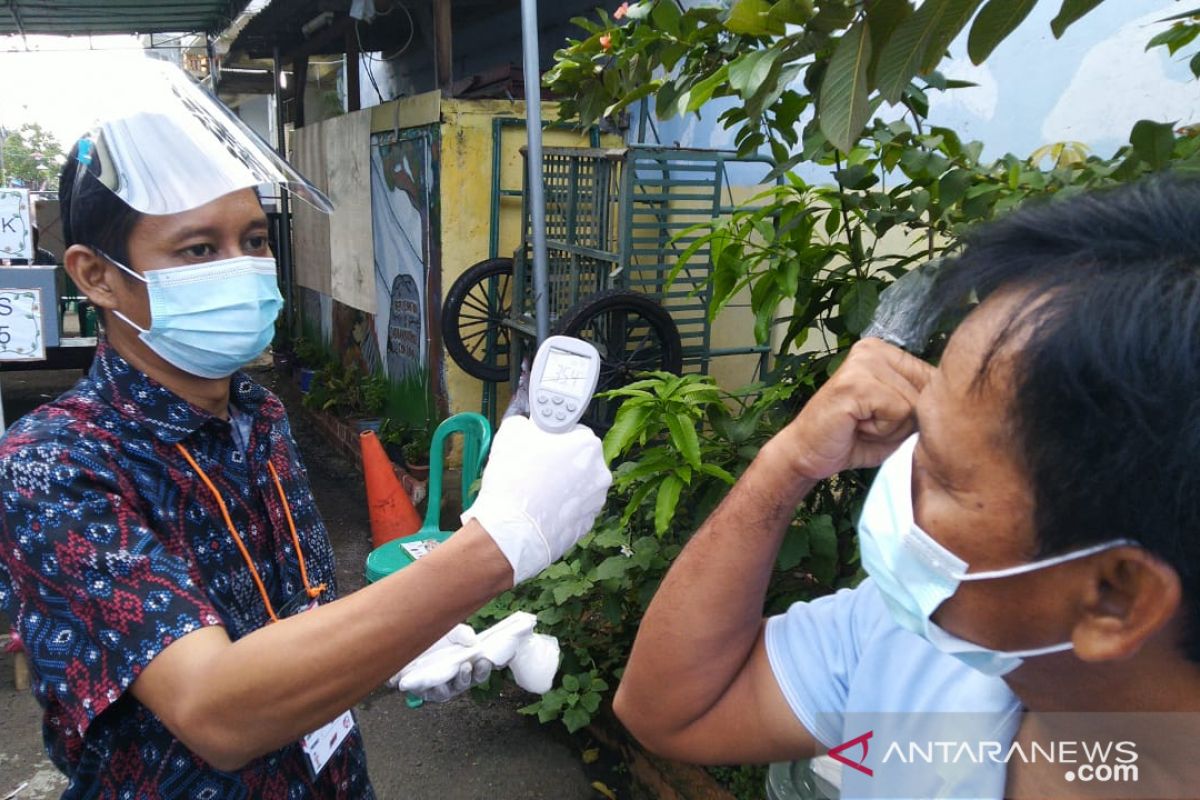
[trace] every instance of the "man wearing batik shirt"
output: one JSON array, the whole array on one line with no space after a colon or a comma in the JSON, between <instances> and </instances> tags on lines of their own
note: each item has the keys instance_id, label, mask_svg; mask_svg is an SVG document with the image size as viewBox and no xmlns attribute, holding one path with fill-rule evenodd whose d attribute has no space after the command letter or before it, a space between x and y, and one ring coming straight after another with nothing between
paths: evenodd
<instances>
[{"instance_id":1,"label":"man wearing batik shirt","mask_svg":"<svg viewBox=\"0 0 1200 800\"><path fill-rule=\"evenodd\" d=\"M420 561L358 592L338 599L331 548L279 401L238 370L268 346L282 302L256 187L273 181L328 212L329 201L171 65L139 59L147 74L111 75L93 85L122 87L112 101L135 103L76 144L60 177L66 271L101 314L105 333L89 375L71 391L16 423L0 443L0 609L12 620L29 653L49 754L70 780L65 797L359 798L373 796L357 727L349 709L492 597L543 570L589 529L611 481L596 436L582 427L561 435L541 432L525 417L507 420L495 437L480 493L459 531ZM437 695L446 698L486 672L469 665Z\"/></svg>"},{"instance_id":2,"label":"man wearing batik shirt","mask_svg":"<svg viewBox=\"0 0 1200 800\"><path fill-rule=\"evenodd\" d=\"M333 555L279 400L240 371L230 378L229 421L202 411L131 366L110 344L100 343L89 375L68 393L18 422L0 444L0 479L5 510L3 548L21 556L0 558L0 607L20 624L20 633L36 667L35 695L46 710L44 736L54 763L72 778L72 789L93 786L107 797L157 784L167 795L211 786L215 796L283 796L289 789L307 797L344 785L347 797L369 796L362 743L356 728L317 780L312 777L297 741L237 778L208 774L202 761L178 742L160 719L126 691L142 669L170 643L205 626L222 625L234 642L271 621L210 493L175 445L184 444L215 484L278 609L305 588L281 496L273 484L268 464L276 470L294 522L310 586L325 586L321 602L336 599Z\"/></svg>"}]
</instances>

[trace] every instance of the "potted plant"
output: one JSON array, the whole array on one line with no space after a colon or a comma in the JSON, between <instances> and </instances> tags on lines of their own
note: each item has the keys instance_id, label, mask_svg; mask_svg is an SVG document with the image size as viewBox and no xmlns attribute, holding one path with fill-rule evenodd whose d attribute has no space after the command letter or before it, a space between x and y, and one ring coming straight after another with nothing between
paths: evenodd
<instances>
[{"instance_id":1,"label":"potted plant","mask_svg":"<svg viewBox=\"0 0 1200 800\"><path fill-rule=\"evenodd\" d=\"M407 471L408 465L404 453L404 443L409 437L409 428L402 423L398 423L390 417L384 417L381 421L376 434L389 458L398 466Z\"/></svg>"},{"instance_id":2,"label":"potted plant","mask_svg":"<svg viewBox=\"0 0 1200 800\"><path fill-rule=\"evenodd\" d=\"M430 448L432 437L431 427L410 429L407 440L402 447L402 451L407 471L415 478L419 480L427 480L429 473Z\"/></svg>"}]
</instances>

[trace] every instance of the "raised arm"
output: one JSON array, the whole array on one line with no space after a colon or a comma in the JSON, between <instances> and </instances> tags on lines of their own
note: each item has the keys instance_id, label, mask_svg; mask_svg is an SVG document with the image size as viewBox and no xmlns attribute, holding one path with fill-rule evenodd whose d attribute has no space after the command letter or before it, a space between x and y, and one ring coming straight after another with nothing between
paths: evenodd
<instances>
[{"instance_id":1,"label":"raised arm","mask_svg":"<svg viewBox=\"0 0 1200 800\"><path fill-rule=\"evenodd\" d=\"M769 441L727 497L691 539L669 571L644 618L614 703L617 714L638 739L652 750L673 758L703 763L736 763L792 759L813 755L818 744L790 710L773 675L764 646L762 608L774 560L796 506L818 481L845 469L878 465L914 429L913 408L932 367L879 340L863 340L854 347L846 362L785 429Z\"/></svg>"}]
</instances>

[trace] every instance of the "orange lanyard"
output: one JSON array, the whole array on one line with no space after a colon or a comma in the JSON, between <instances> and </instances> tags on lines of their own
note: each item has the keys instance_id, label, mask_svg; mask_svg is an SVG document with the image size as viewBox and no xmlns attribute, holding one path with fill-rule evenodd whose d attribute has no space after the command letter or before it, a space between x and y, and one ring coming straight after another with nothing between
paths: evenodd
<instances>
[{"instance_id":1,"label":"orange lanyard","mask_svg":"<svg viewBox=\"0 0 1200 800\"><path fill-rule=\"evenodd\" d=\"M272 622L279 621L261 578L242 539L233 524L227 508L220 494L207 475L196 462L188 450L180 443L176 443L177 448L207 487L218 504L225 522L252 575ZM293 543L297 553L302 581L308 598L315 598L325 591L327 586L323 583L313 588L309 583L305 561L300 545L289 504L276 471L272 463L268 460L267 464L283 506Z\"/></svg>"}]
</instances>

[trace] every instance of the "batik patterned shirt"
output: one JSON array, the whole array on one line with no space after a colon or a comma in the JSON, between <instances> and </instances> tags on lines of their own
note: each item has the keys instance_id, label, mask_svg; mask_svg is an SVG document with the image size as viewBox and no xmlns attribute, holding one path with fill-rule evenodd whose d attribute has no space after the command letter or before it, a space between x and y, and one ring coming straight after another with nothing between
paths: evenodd
<instances>
[{"instance_id":1,"label":"batik patterned shirt","mask_svg":"<svg viewBox=\"0 0 1200 800\"><path fill-rule=\"evenodd\" d=\"M241 372L231 377L232 417L250 421L248 437L239 437L230 423L193 406L134 368L109 346L101 342L89 374L70 391L18 421L0 441L0 606L19 632L32 664L34 694L44 709L44 740L51 759L71 779L64 798L373 798L357 727L315 779L298 742L259 758L234 773L216 770L193 753L127 690L147 664L173 641L204 626L223 625L233 641L269 624L269 615L247 564L229 532L215 498L175 446L184 445L219 492L277 611L304 589L284 507L266 464L274 465L292 513L311 585L327 584L321 603L336 597L334 557L283 408L276 397Z\"/></svg>"}]
</instances>

